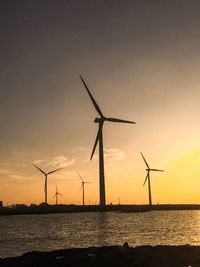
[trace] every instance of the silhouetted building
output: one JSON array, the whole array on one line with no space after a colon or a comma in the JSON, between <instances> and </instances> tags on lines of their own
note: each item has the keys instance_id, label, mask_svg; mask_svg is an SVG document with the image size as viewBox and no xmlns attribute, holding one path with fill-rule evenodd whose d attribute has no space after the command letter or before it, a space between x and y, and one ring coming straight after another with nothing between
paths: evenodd
<instances>
[{"instance_id":1,"label":"silhouetted building","mask_svg":"<svg viewBox=\"0 0 200 267\"><path fill-rule=\"evenodd\" d=\"M3 201L0 201L0 208L3 208Z\"/></svg>"}]
</instances>

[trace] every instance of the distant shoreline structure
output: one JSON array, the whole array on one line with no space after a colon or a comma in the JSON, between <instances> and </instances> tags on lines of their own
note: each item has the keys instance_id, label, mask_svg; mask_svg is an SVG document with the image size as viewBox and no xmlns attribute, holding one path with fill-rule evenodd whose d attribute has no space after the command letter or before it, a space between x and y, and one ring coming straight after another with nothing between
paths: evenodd
<instances>
[{"instance_id":1,"label":"distant shoreline structure","mask_svg":"<svg viewBox=\"0 0 200 267\"><path fill-rule=\"evenodd\" d=\"M66 213L89 212L105 212L128 213L136 213L143 212L158 211L193 210L200 210L200 204L159 204L150 206L148 205L125 205L121 204L115 205L107 205L103 206L93 205L62 205L64 204L58 205L45 205L47 204L39 205L34 205L28 206L19 204L12 207L4 207L0 208L0 215L14 215L37 214Z\"/></svg>"}]
</instances>

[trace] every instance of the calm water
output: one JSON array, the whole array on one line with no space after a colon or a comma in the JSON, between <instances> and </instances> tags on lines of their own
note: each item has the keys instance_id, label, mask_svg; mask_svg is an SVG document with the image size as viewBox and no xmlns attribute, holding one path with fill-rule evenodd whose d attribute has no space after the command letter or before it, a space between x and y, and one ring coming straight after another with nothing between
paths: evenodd
<instances>
[{"instance_id":1,"label":"calm water","mask_svg":"<svg viewBox=\"0 0 200 267\"><path fill-rule=\"evenodd\" d=\"M165 244L172 245L187 244L200 245L200 211L155 211L143 213L80 213L62 214L32 215L0 216L0 257L16 256L29 251L36 250L48 250L65 248L111 245L120 245L126 241L132 246L144 245L145 244L152 245Z\"/></svg>"}]
</instances>

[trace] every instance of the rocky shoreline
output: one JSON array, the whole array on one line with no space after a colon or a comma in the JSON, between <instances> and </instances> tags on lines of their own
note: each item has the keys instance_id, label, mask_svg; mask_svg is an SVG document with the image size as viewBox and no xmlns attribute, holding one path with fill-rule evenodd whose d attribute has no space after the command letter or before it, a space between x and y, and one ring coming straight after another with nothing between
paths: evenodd
<instances>
[{"instance_id":1,"label":"rocky shoreline","mask_svg":"<svg viewBox=\"0 0 200 267\"><path fill-rule=\"evenodd\" d=\"M56 266L79 267L77 266L88 267L93 266L97 267L104 266L129 267L195 267L200 267L200 246L191 246L187 245L181 246L142 246L133 248L129 247L127 243L122 246L108 246L100 247L78 248L58 250L47 252L37 252L35 251L26 253L21 256L17 257L0 259L0 266L20 267L29 266L38 266L36 267L45 266L52 267Z\"/></svg>"}]
</instances>

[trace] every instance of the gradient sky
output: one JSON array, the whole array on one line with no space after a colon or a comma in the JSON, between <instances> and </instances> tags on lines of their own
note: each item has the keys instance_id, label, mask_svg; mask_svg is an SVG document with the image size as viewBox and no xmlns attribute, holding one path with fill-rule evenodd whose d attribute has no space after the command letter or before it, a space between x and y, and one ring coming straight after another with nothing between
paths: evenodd
<instances>
[{"instance_id":1,"label":"gradient sky","mask_svg":"<svg viewBox=\"0 0 200 267\"><path fill-rule=\"evenodd\" d=\"M200 35L200 2L192 0L143 0L133 1L103 0L99 1L79 0L47 0L2 0L0 4L0 60L0 126L0 197L5 204L18 203L41 203L44 199L44 177L30 164L33 162L46 171L61 167L65 168L49 177L49 203L54 203L52 196L55 192L56 183L63 196L60 203L81 203L80 182L77 171L91 184L86 185L86 203L99 203L98 180L98 152L93 161L89 161L98 126L92 122L97 114L79 78L81 73L97 102L105 115L135 121L137 125L106 123L104 130L105 164L107 203L118 203L118 197L122 203L148 203L147 187L142 186L146 174L144 163L140 155L141 150L152 168L163 168L166 173L152 173L152 184L153 203L200 203Z\"/></svg>"}]
</instances>

